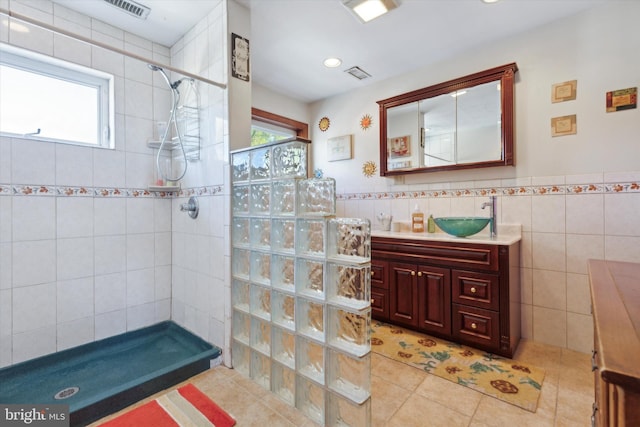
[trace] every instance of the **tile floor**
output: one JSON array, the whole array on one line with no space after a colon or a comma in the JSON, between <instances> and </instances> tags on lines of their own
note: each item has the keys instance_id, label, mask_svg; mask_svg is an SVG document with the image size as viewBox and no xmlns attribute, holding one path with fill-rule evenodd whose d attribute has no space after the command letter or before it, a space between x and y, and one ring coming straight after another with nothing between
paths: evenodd
<instances>
[{"instance_id":1,"label":"tile floor","mask_svg":"<svg viewBox=\"0 0 640 427\"><path fill-rule=\"evenodd\" d=\"M375 354L372 355L372 427L447 427L460 426L479 427L483 426L510 427L547 427L589 426L593 396L593 375L590 368L590 356L569 350L522 340L514 359L547 369L536 413L532 413L406 365ZM318 425L256 384L234 371L223 367L217 367L190 379L196 385L236 419L238 427L250 426L289 427L313 427Z\"/></svg>"}]
</instances>

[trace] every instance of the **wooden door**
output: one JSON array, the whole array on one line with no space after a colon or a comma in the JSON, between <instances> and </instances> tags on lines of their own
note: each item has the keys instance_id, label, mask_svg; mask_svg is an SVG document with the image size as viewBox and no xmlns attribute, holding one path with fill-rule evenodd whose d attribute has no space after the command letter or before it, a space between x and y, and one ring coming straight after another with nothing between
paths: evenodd
<instances>
[{"instance_id":1,"label":"wooden door","mask_svg":"<svg viewBox=\"0 0 640 427\"><path fill-rule=\"evenodd\" d=\"M404 325L418 327L418 297L416 283L416 265L412 264L396 263L390 263L389 266L390 273L389 282L390 293L389 298L390 305L389 314L390 321Z\"/></svg>"},{"instance_id":2,"label":"wooden door","mask_svg":"<svg viewBox=\"0 0 640 427\"><path fill-rule=\"evenodd\" d=\"M418 323L418 327L426 332L451 335L451 279L450 270L431 266L417 265L417 281Z\"/></svg>"}]
</instances>

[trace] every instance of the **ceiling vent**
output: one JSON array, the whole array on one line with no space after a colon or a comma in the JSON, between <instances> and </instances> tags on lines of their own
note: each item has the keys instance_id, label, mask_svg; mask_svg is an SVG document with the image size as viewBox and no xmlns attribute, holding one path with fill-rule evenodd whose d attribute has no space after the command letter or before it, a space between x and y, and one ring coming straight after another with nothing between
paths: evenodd
<instances>
[{"instance_id":1,"label":"ceiling vent","mask_svg":"<svg viewBox=\"0 0 640 427\"><path fill-rule=\"evenodd\" d=\"M130 0L103 0L106 2L120 9L129 14L141 19L146 19L150 12L150 8L134 1Z\"/></svg>"},{"instance_id":2,"label":"ceiling vent","mask_svg":"<svg viewBox=\"0 0 640 427\"><path fill-rule=\"evenodd\" d=\"M372 76L357 66L354 66L345 71L353 76L358 79L361 80L371 77Z\"/></svg>"}]
</instances>

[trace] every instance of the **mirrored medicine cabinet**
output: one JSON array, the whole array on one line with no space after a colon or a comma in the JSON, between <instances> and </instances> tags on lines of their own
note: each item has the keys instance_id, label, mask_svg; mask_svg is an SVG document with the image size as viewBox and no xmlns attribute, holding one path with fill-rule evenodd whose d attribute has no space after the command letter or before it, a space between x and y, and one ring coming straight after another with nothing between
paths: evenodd
<instances>
[{"instance_id":1,"label":"mirrored medicine cabinet","mask_svg":"<svg viewBox=\"0 0 640 427\"><path fill-rule=\"evenodd\" d=\"M380 175L385 176L486 167L514 165L514 130L513 125L514 109L514 80L518 65L511 63L379 101L380 125Z\"/></svg>"}]
</instances>

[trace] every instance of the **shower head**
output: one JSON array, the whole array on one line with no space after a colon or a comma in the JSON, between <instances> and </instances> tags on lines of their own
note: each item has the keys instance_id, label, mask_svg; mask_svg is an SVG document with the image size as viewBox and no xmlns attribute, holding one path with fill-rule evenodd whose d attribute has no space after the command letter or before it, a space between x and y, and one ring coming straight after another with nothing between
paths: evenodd
<instances>
[{"instance_id":1,"label":"shower head","mask_svg":"<svg viewBox=\"0 0 640 427\"><path fill-rule=\"evenodd\" d=\"M156 65L152 64L148 64L148 68L152 70L153 71L159 71L163 76L166 82L171 89L176 90L182 81L183 80L179 80L175 82L171 83L170 79L162 68Z\"/></svg>"}]
</instances>

